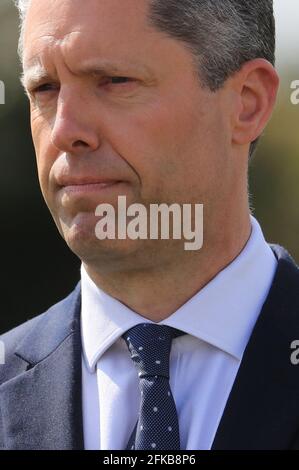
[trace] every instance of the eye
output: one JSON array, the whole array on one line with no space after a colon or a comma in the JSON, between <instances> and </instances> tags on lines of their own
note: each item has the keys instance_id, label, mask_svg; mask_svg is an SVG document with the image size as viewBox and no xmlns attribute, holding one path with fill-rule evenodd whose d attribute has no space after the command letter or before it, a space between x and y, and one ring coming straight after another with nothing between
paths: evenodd
<instances>
[{"instance_id":1,"label":"eye","mask_svg":"<svg viewBox=\"0 0 299 470\"><path fill-rule=\"evenodd\" d=\"M115 86L115 87L123 85L133 84L137 81L134 79L129 77L121 76L109 76L111 77L107 77L103 80L102 85Z\"/></svg>"},{"instance_id":2,"label":"eye","mask_svg":"<svg viewBox=\"0 0 299 470\"><path fill-rule=\"evenodd\" d=\"M44 83L46 84L42 84L36 87L32 90L32 93L43 93L55 90L57 87L55 85L48 83Z\"/></svg>"},{"instance_id":3,"label":"eye","mask_svg":"<svg viewBox=\"0 0 299 470\"><path fill-rule=\"evenodd\" d=\"M110 82L113 84L121 84L126 83L131 81L133 80L127 77L117 76L115 77L111 77L108 79L112 81Z\"/></svg>"}]
</instances>

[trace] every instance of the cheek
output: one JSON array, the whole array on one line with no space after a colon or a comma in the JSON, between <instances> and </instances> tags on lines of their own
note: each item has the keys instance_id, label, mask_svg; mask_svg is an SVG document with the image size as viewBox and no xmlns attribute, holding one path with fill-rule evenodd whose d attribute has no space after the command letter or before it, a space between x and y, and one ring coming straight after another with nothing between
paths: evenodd
<instances>
[{"instance_id":1,"label":"cheek","mask_svg":"<svg viewBox=\"0 0 299 470\"><path fill-rule=\"evenodd\" d=\"M38 174L40 184L43 194L46 195L48 187L49 175L52 166L54 162L56 157L54 147L50 144L51 140L51 132L49 124L43 119L39 116L36 113L32 112L31 117L31 128L33 141L35 150Z\"/></svg>"},{"instance_id":2,"label":"cheek","mask_svg":"<svg viewBox=\"0 0 299 470\"><path fill-rule=\"evenodd\" d=\"M145 109L135 111L131 115L123 117L122 121L116 122L117 136L114 141L120 143L119 153L121 154L121 147L123 146L134 167L146 176L151 174L159 169L156 175L172 173L177 163L176 153L183 143L188 142L188 134L193 131L190 129L191 119L190 122L179 112L166 105L160 105L148 107Z\"/></svg>"},{"instance_id":3,"label":"cheek","mask_svg":"<svg viewBox=\"0 0 299 470\"><path fill-rule=\"evenodd\" d=\"M143 195L147 196L155 191L159 194L163 190L172 194L182 191L186 192L186 186L197 183L199 178L203 173L203 168L211 163L211 155L215 155L215 150L217 138L217 114L212 115L206 111L209 107L205 106L201 109L193 102L169 100L169 101L150 106L142 111L133 113L116 126L118 130L118 138L114 141L122 143L117 150L121 155L128 156L130 163L138 173L142 182Z\"/></svg>"}]
</instances>

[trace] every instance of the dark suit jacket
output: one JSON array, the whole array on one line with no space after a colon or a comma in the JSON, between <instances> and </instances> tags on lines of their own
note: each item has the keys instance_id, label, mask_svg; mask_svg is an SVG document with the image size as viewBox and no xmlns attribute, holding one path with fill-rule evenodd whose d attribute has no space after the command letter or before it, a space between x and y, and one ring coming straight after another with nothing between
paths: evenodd
<instances>
[{"instance_id":1,"label":"dark suit jacket","mask_svg":"<svg viewBox=\"0 0 299 470\"><path fill-rule=\"evenodd\" d=\"M6 365L0 365L0 449L83 449L83 438L81 392L80 292L80 283L71 295L42 314L2 336L6 350ZM213 444L213 449L299 449L299 366L292 365L290 344L299 337L299 270L286 251L278 246L271 246L278 260L278 266L272 286L254 329L244 355Z\"/></svg>"}]
</instances>

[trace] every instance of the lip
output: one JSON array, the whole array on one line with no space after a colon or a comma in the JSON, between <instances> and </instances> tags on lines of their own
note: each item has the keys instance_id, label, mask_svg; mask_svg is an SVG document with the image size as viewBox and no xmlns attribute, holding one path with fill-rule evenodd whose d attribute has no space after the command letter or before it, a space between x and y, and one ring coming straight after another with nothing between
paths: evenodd
<instances>
[{"instance_id":1,"label":"lip","mask_svg":"<svg viewBox=\"0 0 299 470\"><path fill-rule=\"evenodd\" d=\"M92 181L88 180L84 181L81 180L76 182L72 181L68 182L61 186L61 190L68 193L82 194L83 193L97 192L107 190L123 182L118 180Z\"/></svg>"},{"instance_id":2,"label":"lip","mask_svg":"<svg viewBox=\"0 0 299 470\"><path fill-rule=\"evenodd\" d=\"M104 185L113 184L120 181L114 178L110 178L96 177L93 175L89 176L75 177L65 176L61 176L56 179L58 185L61 187L82 186L87 185L103 184Z\"/></svg>"}]
</instances>

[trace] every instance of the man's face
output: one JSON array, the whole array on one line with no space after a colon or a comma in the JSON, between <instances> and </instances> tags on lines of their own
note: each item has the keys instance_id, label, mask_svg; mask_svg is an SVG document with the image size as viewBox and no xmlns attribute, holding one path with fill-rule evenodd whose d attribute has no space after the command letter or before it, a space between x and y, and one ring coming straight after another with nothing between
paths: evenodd
<instances>
[{"instance_id":1,"label":"man's face","mask_svg":"<svg viewBox=\"0 0 299 470\"><path fill-rule=\"evenodd\" d=\"M148 0L32 0L28 13L25 30L24 59L25 83L30 95L32 132L37 158L39 178L43 194L58 227L69 246L83 260L99 259L104 253L119 256L125 252L131 254L145 248L146 242L136 241L102 242L96 239L95 227L98 220L95 216L95 208L102 203L117 205L117 196L126 195L127 205L137 202L147 206L151 203L205 203L206 215L220 209L220 201L225 199L231 188L231 167L228 156L231 139L225 91L214 93L200 86L191 52L180 42L169 37L149 26L147 19ZM158 252L158 241L153 241Z\"/></svg>"}]
</instances>

